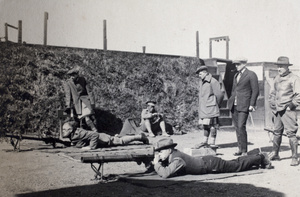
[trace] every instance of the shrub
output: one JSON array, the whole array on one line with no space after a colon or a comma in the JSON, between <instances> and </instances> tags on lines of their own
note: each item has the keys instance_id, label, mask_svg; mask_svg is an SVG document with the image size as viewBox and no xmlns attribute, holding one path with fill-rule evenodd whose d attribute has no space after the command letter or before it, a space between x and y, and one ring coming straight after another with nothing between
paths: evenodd
<instances>
[{"instance_id":1,"label":"shrub","mask_svg":"<svg viewBox=\"0 0 300 197\"><path fill-rule=\"evenodd\" d=\"M166 115L168 123L172 125L181 124L186 131L197 123L197 80L195 72L198 63L197 58L124 52L47 46L33 45L25 45L0 43L1 52L0 59L1 72L0 77L0 102L1 106L0 113L1 135L5 132L18 132L25 133L29 132L39 134L47 132L56 134L58 130L57 110L64 107L64 95L62 83L66 78L66 72L78 64L82 69L81 75L85 76L95 95L96 105L98 116L102 118L100 128L108 133L117 133L121 129L122 121L129 117L140 117L141 110L148 99L155 99L158 103L157 108Z\"/></svg>"}]
</instances>

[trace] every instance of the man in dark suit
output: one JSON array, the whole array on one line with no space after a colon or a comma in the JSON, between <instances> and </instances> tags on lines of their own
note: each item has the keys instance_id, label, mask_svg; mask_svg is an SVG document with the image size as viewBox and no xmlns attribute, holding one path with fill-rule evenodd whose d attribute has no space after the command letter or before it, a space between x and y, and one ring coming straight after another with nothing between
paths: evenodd
<instances>
[{"instance_id":1,"label":"man in dark suit","mask_svg":"<svg viewBox=\"0 0 300 197\"><path fill-rule=\"evenodd\" d=\"M236 131L238 146L238 151L233 155L238 156L243 155L247 155L247 136L246 125L249 113L255 110L256 103L259 92L259 88L257 75L252 71L249 70L245 67L248 60L244 58L240 58L233 61L233 64L235 64L238 72L234 76L233 84L231 96L228 100L228 105L229 109L231 109L233 121Z\"/></svg>"},{"instance_id":2,"label":"man in dark suit","mask_svg":"<svg viewBox=\"0 0 300 197\"><path fill-rule=\"evenodd\" d=\"M210 174L221 173L226 173L239 172L249 170L258 169L259 167L265 169L273 169L273 168L268 155L265 151L255 155L250 155L238 157L237 159L231 160L224 160L219 157L209 155L203 156L194 157L175 149L177 143L173 143L173 140L170 138L162 138L155 143L154 151L156 152L152 163L154 165L154 169L159 176L163 178L167 178L189 174L192 175Z\"/></svg>"}]
</instances>

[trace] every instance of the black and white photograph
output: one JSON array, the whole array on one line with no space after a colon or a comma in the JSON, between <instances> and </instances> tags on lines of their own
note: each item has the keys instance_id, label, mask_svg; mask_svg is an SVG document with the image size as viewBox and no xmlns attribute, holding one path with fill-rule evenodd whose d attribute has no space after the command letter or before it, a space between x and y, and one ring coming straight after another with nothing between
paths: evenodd
<instances>
[{"instance_id":1,"label":"black and white photograph","mask_svg":"<svg viewBox=\"0 0 300 197\"><path fill-rule=\"evenodd\" d=\"M188 196L269 197L280 196L295 197L300 196L300 190L297 185L300 174L299 132L300 114L300 1L294 0L87 0L0 0L0 185L0 197L34 197L149 196Z\"/></svg>"}]
</instances>

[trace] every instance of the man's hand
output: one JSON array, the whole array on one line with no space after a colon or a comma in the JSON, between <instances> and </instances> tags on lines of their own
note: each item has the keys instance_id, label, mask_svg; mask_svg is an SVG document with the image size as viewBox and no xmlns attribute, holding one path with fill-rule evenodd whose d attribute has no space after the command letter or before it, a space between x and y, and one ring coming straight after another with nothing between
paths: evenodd
<instances>
[{"instance_id":1,"label":"man's hand","mask_svg":"<svg viewBox=\"0 0 300 197\"><path fill-rule=\"evenodd\" d=\"M158 163L160 159L159 154L155 154L154 158L152 164L153 162L153 166L154 165Z\"/></svg>"},{"instance_id":2,"label":"man's hand","mask_svg":"<svg viewBox=\"0 0 300 197\"><path fill-rule=\"evenodd\" d=\"M152 116L158 116L158 113L152 113Z\"/></svg>"},{"instance_id":3,"label":"man's hand","mask_svg":"<svg viewBox=\"0 0 300 197\"><path fill-rule=\"evenodd\" d=\"M91 150L91 147L87 146L85 147L80 148L83 150Z\"/></svg>"},{"instance_id":4,"label":"man's hand","mask_svg":"<svg viewBox=\"0 0 300 197\"><path fill-rule=\"evenodd\" d=\"M250 112L255 111L255 107L251 106L249 106L249 110Z\"/></svg>"},{"instance_id":5,"label":"man's hand","mask_svg":"<svg viewBox=\"0 0 300 197\"><path fill-rule=\"evenodd\" d=\"M294 102L291 102L288 107L290 110L294 110L298 107L292 103Z\"/></svg>"}]
</instances>

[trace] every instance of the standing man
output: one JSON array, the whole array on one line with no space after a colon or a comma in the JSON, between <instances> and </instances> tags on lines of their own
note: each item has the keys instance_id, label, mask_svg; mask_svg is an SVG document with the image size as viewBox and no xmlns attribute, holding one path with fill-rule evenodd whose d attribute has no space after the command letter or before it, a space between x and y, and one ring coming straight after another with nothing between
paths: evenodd
<instances>
[{"instance_id":1,"label":"standing man","mask_svg":"<svg viewBox=\"0 0 300 197\"><path fill-rule=\"evenodd\" d=\"M94 114L95 103L93 94L90 90L85 78L81 76L79 76L80 67L79 66L75 66L74 68L67 72L67 75L71 76L70 77L67 81L65 81L63 85L65 93L66 109L67 113L70 113L71 109L75 108L75 111L77 116L80 120L84 119L88 127L93 131L97 131Z\"/></svg>"},{"instance_id":2,"label":"standing man","mask_svg":"<svg viewBox=\"0 0 300 197\"><path fill-rule=\"evenodd\" d=\"M199 103L198 108L199 120L199 124L204 130L204 138L201 143L194 146L195 149L201 148L203 146L207 145L210 134L211 136L209 146L215 146L217 131L219 128L219 122L218 118L220 114L219 106L223 100L224 94L221 90L220 84L208 71L208 66L202 65L197 69L196 74L198 74L200 78L199 87Z\"/></svg>"},{"instance_id":3,"label":"standing man","mask_svg":"<svg viewBox=\"0 0 300 197\"><path fill-rule=\"evenodd\" d=\"M298 149L298 141L296 135L298 128L296 107L300 105L300 78L289 71L289 66L293 66L289 62L289 58L282 56L277 59L278 73L274 80L274 85L270 92L269 101L271 109L273 114L274 128L273 149L270 155L270 160L280 160L279 153L280 146L281 144L283 131L285 130L287 135L288 136L292 154L291 166L298 166L298 155L297 157Z\"/></svg>"},{"instance_id":4,"label":"standing man","mask_svg":"<svg viewBox=\"0 0 300 197\"><path fill-rule=\"evenodd\" d=\"M150 133L149 134L149 137L155 137L155 134L157 134L161 129L163 137L164 136L170 136L166 131L166 125L165 123L163 114L157 112L155 108L156 102L154 101L148 101L146 102L147 108L142 110L141 117L141 122L140 127L141 131Z\"/></svg>"},{"instance_id":5,"label":"standing man","mask_svg":"<svg viewBox=\"0 0 300 197\"><path fill-rule=\"evenodd\" d=\"M235 65L238 72L234 76L232 92L231 96L228 100L228 106L230 110L231 108L233 122L236 130L237 139L238 147L238 152L234 153L235 156L247 155L247 142L248 144L247 136L246 125L249 113L255 110L256 103L259 93L259 88L257 75L252 71L248 70L246 67L247 59L243 58L240 58L233 61Z\"/></svg>"}]
</instances>

